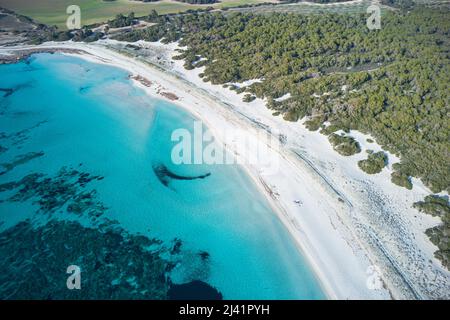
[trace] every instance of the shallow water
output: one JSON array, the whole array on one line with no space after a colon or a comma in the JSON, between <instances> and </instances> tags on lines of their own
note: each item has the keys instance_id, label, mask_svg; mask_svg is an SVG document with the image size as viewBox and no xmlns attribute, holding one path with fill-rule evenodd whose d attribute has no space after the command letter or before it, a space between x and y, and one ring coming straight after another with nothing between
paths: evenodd
<instances>
[{"instance_id":1,"label":"shallow water","mask_svg":"<svg viewBox=\"0 0 450 320\"><path fill-rule=\"evenodd\" d=\"M133 86L123 70L57 54L40 54L18 64L0 66L0 88L14 89L0 92L0 139L0 226L0 233L14 226L19 222L29 218L36 227L52 219L80 221L86 227L97 228L101 221L111 220L131 234L140 234L163 241L161 247L172 248L161 252L161 256L174 263L165 275L178 284L201 280L216 288L226 299L322 299L324 295L307 263L295 247L293 241L263 197L238 165L174 165L171 161L171 151L175 143L170 140L171 132L179 127L193 131L194 117L172 104L147 96L143 91ZM201 179L187 180L169 179L167 185L162 184L152 167L161 164L178 176L193 176L210 174ZM41 178L20 180L32 173L42 174ZM77 172L60 173L63 167ZM3 184L16 181L13 186Z\"/></svg>"}]
</instances>

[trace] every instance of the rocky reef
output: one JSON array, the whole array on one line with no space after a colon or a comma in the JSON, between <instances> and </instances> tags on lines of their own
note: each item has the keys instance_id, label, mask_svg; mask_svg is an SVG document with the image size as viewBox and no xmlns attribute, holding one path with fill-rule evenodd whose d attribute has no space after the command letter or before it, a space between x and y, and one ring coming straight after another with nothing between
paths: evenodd
<instances>
[{"instance_id":1,"label":"rocky reef","mask_svg":"<svg viewBox=\"0 0 450 320\"><path fill-rule=\"evenodd\" d=\"M102 180L103 176L93 175L68 167L64 167L59 170L55 176L51 177L45 174L39 173L34 173L27 175L18 181L14 181L2 184L0 184L0 192L13 190L17 191L4 201L17 202L23 202L28 200L32 200L33 204L38 205L40 213L52 213L65 208L69 213L73 213L77 215L85 214L90 217L98 217L102 215L107 208L105 205L96 199L97 190L93 189L86 189L86 184L94 180Z\"/></svg>"},{"instance_id":2,"label":"rocky reef","mask_svg":"<svg viewBox=\"0 0 450 320\"><path fill-rule=\"evenodd\" d=\"M223 298L221 293L217 289L202 281L196 280L188 283L183 284L179 285L171 285L168 294L168 298L172 300L185 300L189 299L198 300L222 300Z\"/></svg>"},{"instance_id":3,"label":"rocky reef","mask_svg":"<svg viewBox=\"0 0 450 320\"><path fill-rule=\"evenodd\" d=\"M97 191L91 183L102 180L103 176L92 174L81 169L83 165L79 163L79 168L63 167L54 175L39 173L31 173L18 180L0 184L0 193L7 192L8 197L0 202L23 202L30 201L37 207L34 217L40 218L22 221L0 233L0 299L166 299L181 296L191 298L217 299L222 297L221 293L205 282L209 278L210 261L208 252L184 248L182 240L177 238L170 244L141 234L131 234L120 226L119 222L110 220L103 215L110 209L98 197ZM66 270L69 265L78 265L81 270L81 290L69 290L66 285L67 275ZM171 278L173 274L177 276L177 284ZM60 213L68 213L71 219L67 220L67 216Z\"/></svg>"},{"instance_id":4,"label":"rocky reef","mask_svg":"<svg viewBox=\"0 0 450 320\"><path fill-rule=\"evenodd\" d=\"M74 221L53 221L35 229L30 221L24 221L5 231L0 234L0 271L0 298L5 299L163 299L167 298L168 282L165 275L167 263L159 255L158 250L152 252L149 248L154 245L159 245L160 241L137 235L130 235L120 228L106 225L95 228L85 227ZM81 269L81 290L69 290L66 286L67 275L66 270L69 265L78 265Z\"/></svg>"},{"instance_id":5,"label":"rocky reef","mask_svg":"<svg viewBox=\"0 0 450 320\"><path fill-rule=\"evenodd\" d=\"M1 165L4 169L4 170L0 172L0 175L6 174L8 172L12 170L17 166L27 163L27 162L44 155L44 152L40 151L41 152L31 152L24 154L19 155L15 157L13 161L6 163L2 163Z\"/></svg>"}]
</instances>

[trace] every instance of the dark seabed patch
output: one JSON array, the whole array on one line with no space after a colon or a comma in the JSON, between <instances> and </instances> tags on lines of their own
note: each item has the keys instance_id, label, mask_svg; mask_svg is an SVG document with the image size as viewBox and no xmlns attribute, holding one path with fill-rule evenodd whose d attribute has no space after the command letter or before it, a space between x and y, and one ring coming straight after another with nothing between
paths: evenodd
<instances>
[{"instance_id":1,"label":"dark seabed patch","mask_svg":"<svg viewBox=\"0 0 450 320\"><path fill-rule=\"evenodd\" d=\"M3 94L3 98L5 98L11 95L14 91L12 88L0 88L0 92L1 92L5 93Z\"/></svg>"},{"instance_id":2,"label":"dark seabed patch","mask_svg":"<svg viewBox=\"0 0 450 320\"><path fill-rule=\"evenodd\" d=\"M94 189L87 190L86 185L94 180L102 180L103 176L94 175L67 167L62 167L55 176L51 177L45 174L39 173L33 173L28 175L17 181L0 184L0 192L11 190L17 191L5 201L14 202L22 202L33 199L33 204L39 205L39 211L43 213L52 213L64 208L66 206L67 212L79 215L85 214L89 217L95 218L101 216L107 209L105 205L97 199L97 191Z\"/></svg>"},{"instance_id":3,"label":"dark seabed patch","mask_svg":"<svg viewBox=\"0 0 450 320\"><path fill-rule=\"evenodd\" d=\"M208 252L204 251L200 251L199 256L200 254L201 259L204 261L208 260L210 256Z\"/></svg>"},{"instance_id":4,"label":"dark seabed patch","mask_svg":"<svg viewBox=\"0 0 450 320\"><path fill-rule=\"evenodd\" d=\"M72 221L52 221L36 228L28 221L22 222L0 234L0 299L163 299L167 298L168 282L165 275L166 261L160 257L159 250L150 251L149 247L160 246L161 241L138 235L131 235L117 226L105 224L95 228L84 227L80 223ZM81 270L81 290L68 290L66 286L67 275L66 270L69 265L78 265Z\"/></svg>"},{"instance_id":5,"label":"dark seabed patch","mask_svg":"<svg viewBox=\"0 0 450 320\"><path fill-rule=\"evenodd\" d=\"M222 294L205 282L196 280L186 284L178 285L172 284L168 274L174 264L166 254L167 249L159 239L151 239L142 235L131 235L115 222L105 219L105 222L94 227L86 227L75 221L66 221L50 220L46 224L35 227L28 219L0 233L0 299L173 299L185 297L196 299L222 299ZM81 268L81 290L70 290L66 288L67 275L66 270L69 265L75 265Z\"/></svg>"},{"instance_id":6,"label":"dark seabed patch","mask_svg":"<svg viewBox=\"0 0 450 320\"><path fill-rule=\"evenodd\" d=\"M1 165L4 169L4 171L0 172L0 175L6 174L8 172L12 170L17 166L24 164L36 158L40 157L44 155L44 152L40 151L41 152L31 152L24 154L16 156L13 161L12 161L8 163L2 163Z\"/></svg>"},{"instance_id":7,"label":"dark seabed patch","mask_svg":"<svg viewBox=\"0 0 450 320\"><path fill-rule=\"evenodd\" d=\"M171 284L168 293L168 298L171 300L222 300L223 298L222 294L215 288L204 282L199 280L195 280L188 283L182 284Z\"/></svg>"},{"instance_id":8,"label":"dark seabed patch","mask_svg":"<svg viewBox=\"0 0 450 320\"><path fill-rule=\"evenodd\" d=\"M2 142L11 146L17 147L19 150L25 142L29 139L31 134L33 130L48 122L47 120L42 120L29 127L12 133L0 132L0 141L4 141Z\"/></svg>"},{"instance_id":9,"label":"dark seabed patch","mask_svg":"<svg viewBox=\"0 0 450 320\"><path fill-rule=\"evenodd\" d=\"M3 98L7 98L8 97L19 90L29 87L31 87L32 83L31 82L27 82L27 83L20 84L12 88L0 88L0 92L3 92Z\"/></svg>"},{"instance_id":10,"label":"dark seabed patch","mask_svg":"<svg viewBox=\"0 0 450 320\"><path fill-rule=\"evenodd\" d=\"M79 92L83 94L84 93L85 93L91 89L93 87L89 86L84 86L79 88Z\"/></svg>"},{"instance_id":11,"label":"dark seabed patch","mask_svg":"<svg viewBox=\"0 0 450 320\"><path fill-rule=\"evenodd\" d=\"M139 234L131 234L124 230L117 221L112 221L102 215L109 209L98 199L96 190L87 188L90 182L104 180L103 176L95 175L68 167L62 167L54 176L38 173L29 174L19 180L0 184L0 192L15 191L5 200L0 201L19 202L31 201L38 206L33 219L23 221L0 233L0 299L167 299L173 270L177 268L186 271L189 278L206 280L210 270L209 262L203 258L210 255L204 251L199 254L189 249L182 249L182 240L177 238L167 246L160 240ZM78 265L82 271L81 282L82 290L68 290L66 286L67 275L66 270L69 265ZM65 217L58 214L64 211L86 219L92 226L85 226L76 221L59 220Z\"/></svg>"},{"instance_id":12,"label":"dark seabed patch","mask_svg":"<svg viewBox=\"0 0 450 320\"><path fill-rule=\"evenodd\" d=\"M153 170L156 175L158 179L164 186L168 186L170 182L171 179L180 180L188 180L203 179L211 175L211 173L207 173L202 175L194 176L184 176L178 175L172 172L163 164L156 164L152 166Z\"/></svg>"},{"instance_id":13,"label":"dark seabed patch","mask_svg":"<svg viewBox=\"0 0 450 320\"><path fill-rule=\"evenodd\" d=\"M173 245L170 252L172 254L179 254L181 250L182 243L181 239L177 238L176 237L173 241Z\"/></svg>"}]
</instances>

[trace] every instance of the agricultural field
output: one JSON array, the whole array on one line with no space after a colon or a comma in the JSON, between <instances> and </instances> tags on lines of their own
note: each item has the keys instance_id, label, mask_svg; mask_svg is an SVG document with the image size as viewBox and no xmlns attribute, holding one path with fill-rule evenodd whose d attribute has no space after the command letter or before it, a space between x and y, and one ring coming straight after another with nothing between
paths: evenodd
<instances>
[{"instance_id":1,"label":"agricultural field","mask_svg":"<svg viewBox=\"0 0 450 320\"><path fill-rule=\"evenodd\" d=\"M196 9L210 7L220 8L237 6L245 4L253 4L265 2L278 2L275 0L222 0L221 2L213 4L196 5L169 0L165 0L156 2L145 2L126 0L106 1L102 0L4 0L0 0L0 6L17 12L18 13L30 17L39 22L51 25L55 25L61 29L65 29L65 23L68 16L65 9L72 4L79 5L81 9L81 17L83 26L98 22L103 22L114 17L120 13L127 14L133 11L136 16L143 16L148 14L152 9L156 10L159 14L174 13L186 11L190 9Z\"/></svg>"}]
</instances>

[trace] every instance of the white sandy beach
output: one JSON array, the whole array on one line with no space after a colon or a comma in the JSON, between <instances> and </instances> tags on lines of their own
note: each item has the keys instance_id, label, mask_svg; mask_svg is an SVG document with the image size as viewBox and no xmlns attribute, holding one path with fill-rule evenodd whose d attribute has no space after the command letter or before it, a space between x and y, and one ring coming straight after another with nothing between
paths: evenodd
<instances>
[{"instance_id":1,"label":"white sandy beach","mask_svg":"<svg viewBox=\"0 0 450 320\"><path fill-rule=\"evenodd\" d=\"M426 229L439 223L438 219L420 213L410 206L431 192L416 179L412 191L393 185L390 181L391 164L399 159L389 153L389 165L379 175L367 175L358 168L357 161L365 158L367 149L378 151L380 147L375 143L367 143L367 136L357 132L349 133L361 143L362 153L349 157L342 157L333 150L326 137L317 132L310 132L300 123L285 122L282 118L273 116L260 99L247 103L242 102L242 96L229 89L203 82L198 76L202 69L186 70L182 67L183 61L172 61L171 57L176 54L177 44L145 43L141 41L135 44L145 47L150 56L146 58L152 65L114 51L110 47L121 48L121 44L106 40L95 44L73 43L48 43L34 48L50 48L58 47L84 50L87 54L80 54L83 58L125 69L132 75L139 75L151 81L150 88L134 81L150 95L163 98L159 92L170 92L180 98L172 102L186 109L204 122L218 141L225 143L230 152L237 153L243 150L241 145L226 143L224 133L230 130L244 130L251 135L259 131L269 132L277 138L286 137L286 143L279 149L267 147L264 152L264 158L278 160L279 168L276 173L268 172L265 167L257 164L245 164L249 175L267 198L317 275L327 295L332 299L389 299L422 298L427 299L450 298L450 274L432 254L437 248L433 246L424 233ZM381 287L371 285L376 269L383 280ZM2 48L0 54L13 50Z\"/></svg>"}]
</instances>

